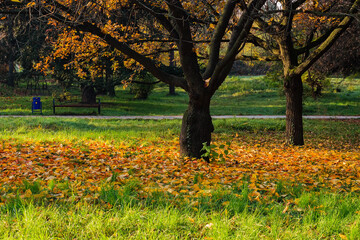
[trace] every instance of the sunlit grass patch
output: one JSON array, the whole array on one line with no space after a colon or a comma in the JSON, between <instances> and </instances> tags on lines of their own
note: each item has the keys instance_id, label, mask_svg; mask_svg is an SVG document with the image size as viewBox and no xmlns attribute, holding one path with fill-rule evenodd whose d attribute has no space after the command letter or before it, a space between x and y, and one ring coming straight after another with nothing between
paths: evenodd
<instances>
[{"instance_id":1,"label":"sunlit grass patch","mask_svg":"<svg viewBox=\"0 0 360 240\"><path fill-rule=\"evenodd\" d=\"M65 239L97 239L101 238L128 239L267 239L357 239L359 235L360 208L358 202L358 195L351 194L345 195L341 194L317 193L310 192L301 194L293 201L273 202L266 204L251 202L245 197L239 197L237 193L230 193L225 190L225 192L219 191L213 198L205 197L199 197L197 202L185 203L181 205L176 205L163 194L158 195L146 200L130 201L120 201L132 197L131 193L117 193L120 199L113 204L106 202L99 204L92 204L84 200L76 202L46 204L46 205L31 203L20 199L16 204L0 207L0 237L7 239L21 238L26 239L58 238Z\"/></svg>"}]
</instances>

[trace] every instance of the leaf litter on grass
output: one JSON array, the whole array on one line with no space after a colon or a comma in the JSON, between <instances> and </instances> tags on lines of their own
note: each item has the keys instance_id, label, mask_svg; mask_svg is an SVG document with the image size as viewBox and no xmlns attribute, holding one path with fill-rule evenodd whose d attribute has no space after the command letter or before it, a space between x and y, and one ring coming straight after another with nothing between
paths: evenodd
<instances>
[{"instance_id":1,"label":"leaf litter on grass","mask_svg":"<svg viewBox=\"0 0 360 240\"><path fill-rule=\"evenodd\" d=\"M222 160L212 159L210 164L201 159L181 158L178 153L177 140L158 140L137 146L119 142L113 143L92 140L80 141L57 142L9 139L0 141L0 205L17 196L24 199L31 198L45 198L49 200L71 201L83 199L92 201L99 198L101 190L110 185L116 190L120 191L125 184L134 180L139 181L141 186L137 190L138 198L145 198L155 192L161 192L176 198L191 199L201 196L211 196L216 189L224 189L239 185L247 185L250 191L248 198L254 201L262 201L287 195L294 198L290 189L298 186L305 191L326 189L330 191L341 192L360 192L360 146L345 146L334 148L333 143L329 141L324 141L320 143L311 142L307 146L299 147L290 147L283 144L279 136L270 136L266 139L245 139L237 135L232 139L230 149L226 149L226 153L222 152ZM225 145L225 141L217 139L218 146ZM214 148L220 151L225 151L221 148Z\"/></svg>"}]
</instances>

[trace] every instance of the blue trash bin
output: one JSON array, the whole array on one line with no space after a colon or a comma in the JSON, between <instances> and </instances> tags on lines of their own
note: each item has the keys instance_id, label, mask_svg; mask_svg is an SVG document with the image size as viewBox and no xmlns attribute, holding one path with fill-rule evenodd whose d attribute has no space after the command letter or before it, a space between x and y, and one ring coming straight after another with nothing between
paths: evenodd
<instances>
[{"instance_id":1,"label":"blue trash bin","mask_svg":"<svg viewBox=\"0 0 360 240\"><path fill-rule=\"evenodd\" d=\"M33 97L32 108L32 113L40 112L38 113L42 114L42 105L40 97Z\"/></svg>"}]
</instances>

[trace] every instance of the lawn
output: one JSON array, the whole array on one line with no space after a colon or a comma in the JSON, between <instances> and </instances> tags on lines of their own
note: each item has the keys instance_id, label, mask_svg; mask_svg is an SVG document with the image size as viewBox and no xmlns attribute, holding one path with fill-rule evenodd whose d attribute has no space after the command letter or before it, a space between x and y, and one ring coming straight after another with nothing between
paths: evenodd
<instances>
[{"instance_id":1,"label":"lawn","mask_svg":"<svg viewBox=\"0 0 360 240\"><path fill-rule=\"evenodd\" d=\"M259 120L237 119L214 120L215 132L211 153L211 164L199 159L183 158L179 156L178 137L181 120L140 120L60 119L51 118L10 118L0 119L0 226L0 238L45 239L246 239L358 239L360 235L360 181L360 120L338 121L304 120L306 146L301 147L290 147L283 144L285 124L284 120Z\"/></svg>"},{"instance_id":2,"label":"lawn","mask_svg":"<svg viewBox=\"0 0 360 240\"><path fill-rule=\"evenodd\" d=\"M271 87L271 84L265 80L263 76L251 77L242 77L234 76L227 79L213 97L211 104L211 114L216 115L285 115L285 98L283 93L277 88ZM188 97L186 93L180 89L177 89L177 96L168 96L168 86L159 83L155 88L147 100L135 100L132 94L129 93L129 89L117 88L116 97L99 96L102 102L102 111L101 115L114 116L129 115L182 115L187 107ZM360 108L360 79L347 79L339 84L340 79L331 79L331 84L325 89L322 97L316 100L309 97L308 88L305 89L304 110L304 115L358 115ZM31 115L31 106L32 96L12 96L7 90L6 94L0 90L0 115L10 115L14 114L27 115ZM56 110L58 114L97 114L96 109L60 108ZM49 96L42 96L44 115L52 115L52 97L50 93ZM74 95L80 95L76 89L70 92ZM57 86L52 86L51 91L58 91Z\"/></svg>"},{"instance_id":3,"label":"lawn","mask_svg":"<svg viewBox=\"0 0 360 240\"><path fill-rule=\"evenodd\" d=\"M215 129L213 143L207 153L212 162L180 157L178 142L181 120L113 120L45 117L41 118L0 118L0 239L247 239L359 239L360 233L360 120L335 121L304 120L306 146L300 147L291 147L284 144L285 119L258 120L240 119L214 120ZM261 77L230 77L212 99L211 111L212 115L244 115L253 114L276 115L285 113L285 100L283 94ZM185 92L177 89L178 96L167 96L168 87L158 84L148 100L134 100L128 89L118 88L116 97L100 96L103 104L102 115L181 115L186 109L188 98ZM348 79L340 84L340 79L331 79L331 84L318 100L313 100L305 90L304 115L359 115L360 103L360 79ZM1 89L0 115L20 114L31 115L31 96L15 96L7 90ZM60 114L97 114L93 109L58 109ZM45 115L52 115L52 96L41 96ZM75 89L72 94L79 94Z\"/></svg>"}]
</instances>

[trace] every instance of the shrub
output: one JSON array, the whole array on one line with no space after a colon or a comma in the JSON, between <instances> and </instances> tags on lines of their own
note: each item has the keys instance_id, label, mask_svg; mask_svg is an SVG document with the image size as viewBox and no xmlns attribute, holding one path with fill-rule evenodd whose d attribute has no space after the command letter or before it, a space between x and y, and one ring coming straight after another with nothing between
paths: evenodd
<instances>
[{"instance_id":1,"label":"shrub","mask_svg":"<svg viewBox=\"0 0 360 240\"><path fill-rule=\"evenodd\" d=\"M150 74L147 72L144 71L134 76L132 83L130 85L130 93L134 94L135 95L134 98L137 99L147 99L154 87L154 77Z\"/></svg>"},{"instance_id":2,"label":"shrub","mask_svg":"<svg viewBox=\"0 0 360 240\"><path fill-rule=\"evenodd\" d=\"M282 89L283 87L283 79L282 64L281 64L277 63L279 64L274 64L270 70L268 71L267 72L263 79L263 81L267 83L269 87L273 88L277 88Z\"/></svg>"},{"instance_id":3,"label":"shrub","mask_svg":"<svg viewBox=\"0 0 360 240\"><path fill-rule=\"evenodd\" d=\"M322 90L330 85L330 81L324 74L319 71L314 70L312 71L307 71L302 77L304 83L307 83L304 87L304 91L305 95L311 95L315 99L316 99L321 96L322 92Z\"/></svg>"}]
</instances>

